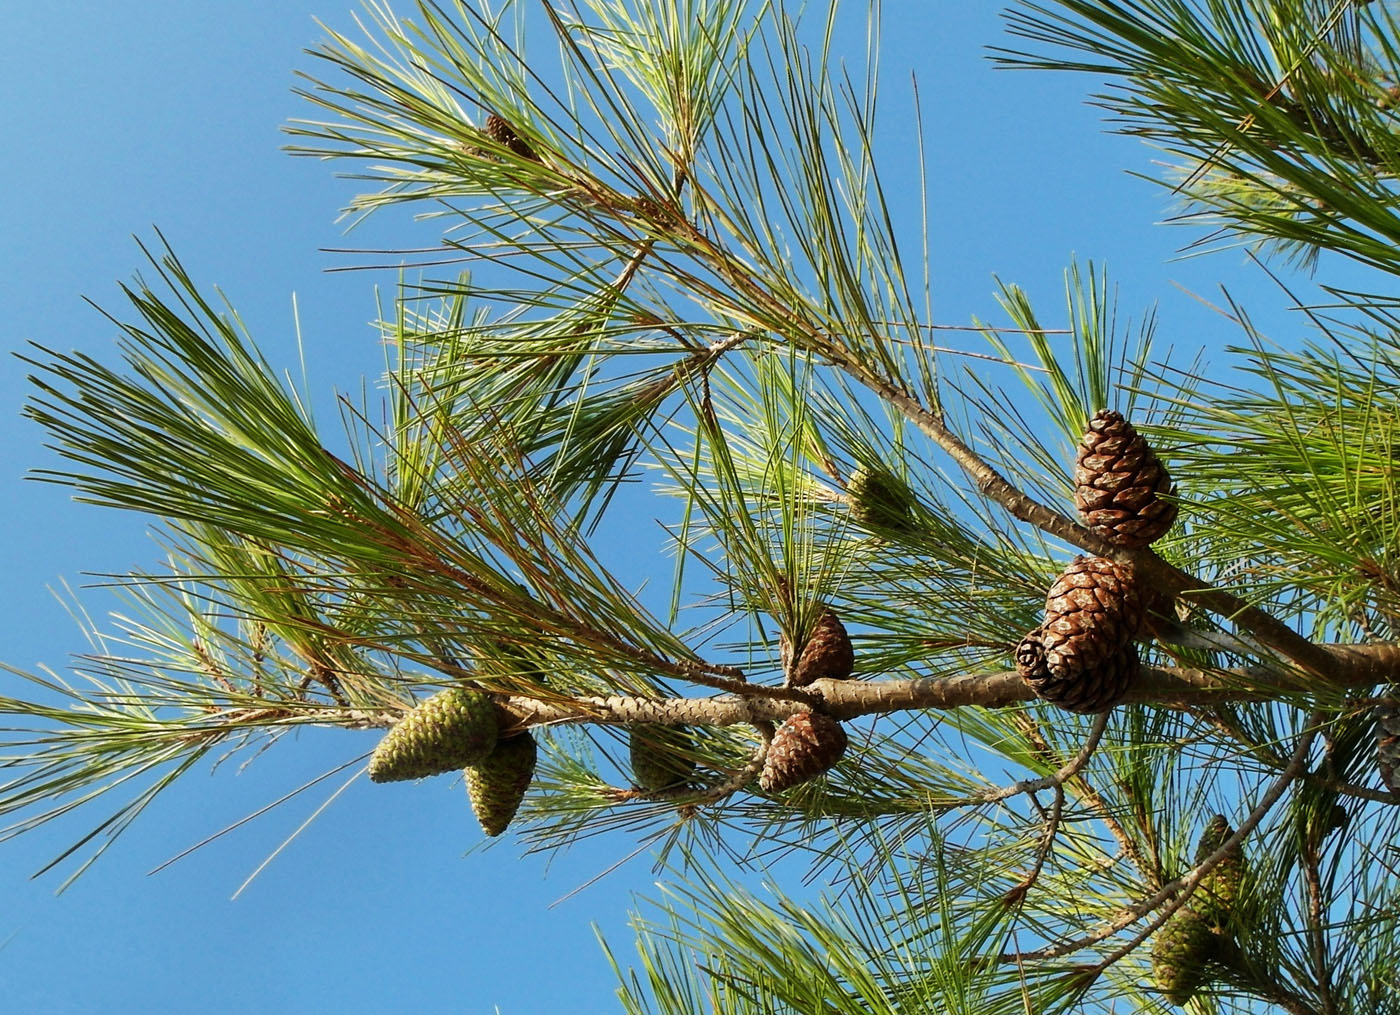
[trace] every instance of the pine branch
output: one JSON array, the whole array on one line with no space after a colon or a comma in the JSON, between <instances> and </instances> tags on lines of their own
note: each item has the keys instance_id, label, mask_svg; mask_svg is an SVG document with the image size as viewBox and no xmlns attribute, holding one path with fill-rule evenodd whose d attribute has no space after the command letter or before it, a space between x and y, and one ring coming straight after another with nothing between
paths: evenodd
<instances>
[{"instance_id":1,"label":"pine branch","mask_svg":"<svg viewBox=\"0 0 1400 1015\"><path fill-rule=\"evenodd\" d=\"M949 710L972 706L995 708L1036 700L1036 695L1014 670L951 677L908 680L850 681L818 680L804 690L745 684L738 695L709 698L647 698L623 696L581 696L565 703L511 695L503 704L524 726L582 722L612 725L643 723L720 726L779 720L816 705L842 721L856 716L914 710ZM1202 703L1232 701L1271 701L1296 692L1290 676L1262 667L1247 667L1223 671L1144 666L1123 702L1181 708ZM1339 661L1326 688L1336 690L1400 680L1400 645L1320 645L1322 650Z\"/></svg>"}]
</instances>

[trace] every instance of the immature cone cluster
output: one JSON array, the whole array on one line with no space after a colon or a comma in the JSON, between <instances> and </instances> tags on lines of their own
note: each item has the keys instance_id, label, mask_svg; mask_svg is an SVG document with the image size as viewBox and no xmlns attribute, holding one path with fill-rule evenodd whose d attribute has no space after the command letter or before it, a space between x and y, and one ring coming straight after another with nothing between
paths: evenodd
<instances>
[{"instance_id":1,"label":"immature cone cluster","mask_svg":"<svg viewBox=\"0 0 1400 1015\"><path fill-rule=\"evenodd\" d=\"M1385 786L1394 793L1400 793L1400 708L1395 701L1386 700L1373 709L1378 768Z\"/></svg>"},{"instance_id":2,"label":"immature cone cluster","mask_svg":"<svg viewBox=\"0 0 1400 1015\"><path fill-rule=\"evenodd\" d=\"M1209 966L1214 961L1221 961L1233 937L1233 928L1246 870L1243 852L1237 844L1204 876L1187 904L1172 915L1158 932L1152 948L1152 966L1157 985L1172 1003L1183 1007L1212 976ZM1225 816L1216 814L1208 821L1197 843L1194 859L1196 866L1220 848L1235 833Z\"/></svg>"},{"instance_id":3,"label":"immature cone cluster","mask_svg":"<svg viewBox=\"0 0 1400 1015\"><path fill-rule=\"evenodd\" d=\"M493 838L505 831L516 814L533 777L537 758L537 745L530 733L521 733L498 741L495 747L483 760L465 769L465 781L472 808L486 835Z\"/></svg>"},{"instance_id":4,"label":"immature cone cluster","mask_svg":"<svg viewBox=\"0 0 1400 1015\"><path fill-rule=\"evenodd\" d=\"M1120 413L1102 409L1092 418L1079 446L1075 470L1075 504L1088 527L1107 542L1124 549L1145 547L1166 533L1176 518L1179 509L1174 502L1161 499L1161 495L1174 492L1170 476L1147 442Z\"/></svg>"},{"instance_id":5,"label":"immature cone cluster","mask_svg":"<svg viewBox=\"0 0 1400 1015\"><path fill-rule=\"evenodd\" d=\"M912 510L915 502L914 496L904 482L890 472L878 467L860 466L849 476L846 491L850 514L855 521L866 527L906 532L913 528Z\"/></svg>"},{"instance_id":6,"label":"immature cone cluster","mask_svg":"<svg viewBox=\"0 0 1400 1015\"><path fill-rule=\"evenodd\" d=\"M820 678L843 680L851 677L854 667L854 653L851 640L843 624L833 610L825 609L819 619L789 676L789 685L799 687L808 685Z\"/></svg>"},{"instance_id":7,"label":"immature cone cluster","mask_svg":"<svg viewBox=\"0 0 1400 1015\"><path fill-rule=\"evenodd\" d=\"M1245 860L1240 844L1236 844L1201 881L1191 904L1212 929L1223 931L1229 927L1236 911L1246 871ZM1224 815L1215 814L1207 824L1198 841L1194 861L1198 865L1218 849L1235 833Z\"/></svg>"},{"instance_id":8,"label":"immature cone cluster","mask_svg":"<svg viewBox=\"0 0 1400 1015\"><path fill-rule=\"evenodd\" d=\"M843 755L848 743L847 735L839 722L821 712L803 711L790 716L777 730L770 745L759 780L760 787L767 793L777 793L814 778L833 767Z\"/></svg>"},{"instance_id":9,"label":"immature cone cluster","mask_svg":"<svg viewBox=\"0 0 1400 1015\"><path fill-rule=\"evenodd\" d=\"M1184 1007L1209 977L1208 964L1216 950L1216 936L1208 922L1190 908L1183 908L1175 912L1157 932L1150 953L1155 982L1172 1004Z\"/></svg>"},{"instance_id":10,"label":"immature cone cluster","mask_svg":"<svg viewBox=\"0 0 1400 1015\"><path fill-rule=\"evenodd\" d=\"M655 724L641 724L631 728L629 735L629 753L634 782L640 789L655 792L678 788L687 784L697 766L692 755L693 743L688 732L684 728Z\"/></svg>"},{"instance_id":11,"label":"immature cone cluster","mask_svg":"<svg viewBox=\"0 0 1400 1015\"><path fill-rule=\"evenodd\" d=\"M520 158L531 161L539 161L538 156L530 145L520 137L512 125L502 117L494 112L487 116L484 126L485 133L495 142L505 147Z\"/></svg>"},{"instance_id":12,"label":"immature cone cluster","mask_svg":"<svg viewBox=\"0 0 1400 1015\"><path fill-rule=\"evenodd\" d=\"M462 769L485 759L497 744L499 722L495 704L487 694L468 688L451 688L426 699L391 728L372 753L368 768L370 779L376 782L410 780Z\"/></svg>"},{"instance_id":13,"label":"immature cone cluster","mask_svg":"<svg viewBox=\"0 0 1400 1015\"><path fill-rule=\"evenodd\" d=\"M1072 562L1051 587L1047 596L1043 623L1024 637L1016 649L1017 671L1039 696L1068 710L1083 713L1097 713L1111 708L1120 700L1138 672L1139 660L1133 641L1143 626L1144 609L1133 569L1105 557L1081 557Z\"/></svg>"}]
</instances>

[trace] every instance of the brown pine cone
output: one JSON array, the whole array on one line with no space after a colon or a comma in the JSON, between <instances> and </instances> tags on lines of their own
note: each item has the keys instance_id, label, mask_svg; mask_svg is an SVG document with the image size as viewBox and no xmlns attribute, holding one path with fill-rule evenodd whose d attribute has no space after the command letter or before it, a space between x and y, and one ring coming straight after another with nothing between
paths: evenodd
<instances>
[{"instance_id":1,"label":"brown pine cone","mask_svg":"<svg viewBox=\"0 0 1400 1015\"><path fill-rule=\"evenodd\" d=\"M1117 655L1122 646L1136 637L1143 629L1144 609L1136 574L1132 568L1103 557L1077 557L1055 581L1047 594L1042 637L1047 663L1053 672L1086 669Z\"/></svg>"},{"instance_id":2,"label":"brown pine cone","mask_svg":"<svg viewBox=\"0 0 1400 1015\"><path fill-rule=\"evenodd\" d=\"M1114 707L1121 699L1136 676L1139 668L1139 660L1135 644L1128 642L1113 656L1087 668L1051 670L1046 661L1042 629L1038 628L1026 635L1018 645L1015 654L1018 672L1039 697L1069 711L1085 714L1099 713Z\"/></svg>"},{"instance_id":3,"label":"brown pine cone","mask_svg":"<svg viewBox=\"0 0 1400 1015\"><path fill-rule=\"evenodd\" d=\"M790 686L805 686L820 678L843 680L851 677L854 666L854 653L850 638L843 624L833 610L825 609L802 651L790 676Z\"/></svg>"},{"instance_id":4,"label":"brown pine cone","mask_svg":"<svg viewBox=\"0 0 1400 1015\"><path fill-rule=\"evenodd\" d=\"M1378 768L1385 786L1393 792L1400 793L1400 709L1394 701L1388 700L1376 706L1373 710Z\"/></svg>"},{"instance_id":5,"label":"brown pine cone","mask_svg":"<svg viewBox=\"0 0 1400 1015\"><path fill-rule=\"evenodd\" d=\"M487 115L484 127L485 134L493 141L505 147L521 159L538 162L539 157L528 143L520 137L512 125L502 117L495 113Z\"/></svg>"},{"instance_id":6,"label":"brown pine cone","mask_svg":"<svg viewBox=\"0 0 1400 1015\"><path fill-rule=\"evenodd\" d=\"M1173 493L1173 485L1169 474L1146 441L1120 413L1102 409L1094 415L1079 446L1075 470L1075 503L1086 525L1103 539L1118 547L1135 548L1147 546L1167 532L1177 516L1178 508L1174 502L1162 500L1159 495Z\"/></svg>"},{"instance_id":7,"label":"brown pine cone","mask_svg":"<svg viewBox=\"0 0 1400 1015\"><path fill-rule=\"evenodd\" d=\"M839 722L824 713L806 711L793 714L778 728L770 745L759 781L760 786L766 793L777 793L814 778L834 766L842 756L848 744L847 735Z\"/></svg>"}]
</instances>

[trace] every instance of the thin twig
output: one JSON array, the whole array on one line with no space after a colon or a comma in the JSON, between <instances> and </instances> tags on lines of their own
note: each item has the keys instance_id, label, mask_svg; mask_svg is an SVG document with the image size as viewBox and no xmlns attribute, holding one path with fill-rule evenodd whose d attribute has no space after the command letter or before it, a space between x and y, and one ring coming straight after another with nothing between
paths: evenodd
<instances>
[{"instance_id":1,"label":"thin twig","mask_svg":"<svg viewBox=\"0 0 1400 1015\"><path fill-rule=\"evenodd\" d=\"M985 791L970 798L979 803L996 802L1024 793L1032 793L1061 786L1086 766L1097 747L1108 724L1110 712L1106 711L1096 715L1085 742L1079 753L1068 763L1051 775L1033 780L1023 780L1005 787Z\"/></svg>"},{"instance_id":2,"label":"thin twig","mask_svg":"<svg viewBox=\"0 0 1400 1015\"><path fill-rule=\"evenodd\" d=\"M998 961L1015 963L1058 958L1097 944L1136 922L1160 906L1162 911L1127 943L1112 952L1093 967L1096 972L1101 972L1133 951L1187 901L1190 895L1210 871L1237 847L1258 824L1303 770L1322 717L1315 714L1309 718L1309 729L1301 738L1287 769L1276 778L1254 808L1230 837L1186 874L1164 886L1151 896L1125 908L1121 913L1084 936L1028 952L1002 953ZM1175 894L1175 899L1163 906Z\"/></svg>"},{"instance_id":3,"label":"thin twig","mask_svg":"<svg viewBox=\"0 0 1400 1015\"><path fill-rule=\"evenodd\" d=\"M1156 865L1143 856L1136 843L1127 833L1102 796L1081 772L1070 782L1075 786L1078 799L1092 809L1118 842L1121 850L1139 871L1141 875L1154 890L1160 886L1160 879ZM1045 756L1049 756L1052 750L1035 723L1027 716L1021 716L1023 732Z\"/></svg>"},{"instance_id":4,"label":"thin twig","mask_svg":"<svg viewBox=\"0 0 1400 1015\"><path fill-rule=\"evenodd\" d=\"M1057 785L1053 787L1055 797L1049 814L1045 821L1045 826L1032 867L1022 880L1005 893L1003 897L1008 904L1016 904L1023 900L1038 880L1053 846L1061 821L1065 796L1063 785Z\"/></svg>"},{"instance_id":5,"label":"thin twig","mask_svg":"<svg viewBox=\"0 0 1400 1015\"><path fill-rule=\"evenodd\" d=\"M1302 872L1308 898L1306 918L1309 959L1318 995L1322 1004L1323 1015L1338 1015L1334 998L1327 944L1325 917L1326 910L1319 867L1321 834L1314 835L1312 829L1303 828L1302 847L1303 861Z\"/></svg>"}]
</instances>

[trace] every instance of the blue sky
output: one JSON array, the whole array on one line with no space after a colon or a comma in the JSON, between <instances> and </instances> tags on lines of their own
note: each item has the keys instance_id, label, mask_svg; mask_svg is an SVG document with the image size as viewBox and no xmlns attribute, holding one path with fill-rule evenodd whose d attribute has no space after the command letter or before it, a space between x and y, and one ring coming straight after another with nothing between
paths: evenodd
<instances>
[{"instance_id":1,"label":"blue sky","mask_svg":"<svg viewBox=\"0 0 1400 1015\"><path fill-rule=\"evenodd\" d=\"M0 995L11 1012L306 1011L613 1011L612 982L592 926L605 929L619 957L631 956L625 921L630 896L655 880L644 857L575 892L636 847L622 835L590 840L547 866L506 839L485 851L461 786L446 778L388 790L360 779L234 902L229 896L325 794L251 824L149 878L155 865L303 781L370 748L374 734L322 732L284 743L246 769L198 770L157 804L98 866L60 897L57 877L28 878L87 825L70 823L0 844ZM353 188L321 163L287 157L279 125L308 111L292 93L294 70L313 66L302 51L324 35L313 19L350 29L350 1L251 0L239 4L58 1L7 10L7 55L0 63L0 131L9 153L0 163L0 283L7 350L32 342L110 359L115 330L80 298L116 307L116 285L141 265L133 233L149 240L159 226L199 283L225 291L272 363L297 369L292 293L298 303L311 388L329 419L335 390L354 390L384 363L372 329L376 282L391 287L394 278L325 270L345 261L321 247L423 243L428 231L386 221L346 238L335 217ZM1122 171L1148 170L1152 154L1131 140L1105 135L1085 99L1087 78L993 71L980 48L1000 40L995 5L894 0L886 5L882 139L916 216L910 75L917 75L929 152L935 320L965 325L972 315L995 316L993 275L1026 286L1049 324L1060 325L1062 273L1073 255L1106 262L1121 286L1125 314L1158 303L1162 341L1210 353L1240 335L1196 298L1229 283L1284 340L1300 326L1274 312L1283 299L1238 251L1182 262L1172 258L1194 233L1152 225L1166 210L1161 190ZM0 476L6 608L0 615L0 660L28 670L84 649L79 630L51 588L95 581L86 574L153 566L158 553L141 518L72 504L65 490L21 479L28 469L52 463L37 428L19 418L27 370L11 356L0 362ZM99 615L112 601L96 589L81 597ZM858 57L865 40L853 32L847 50Z\"/></svg>"}]
</instances>

